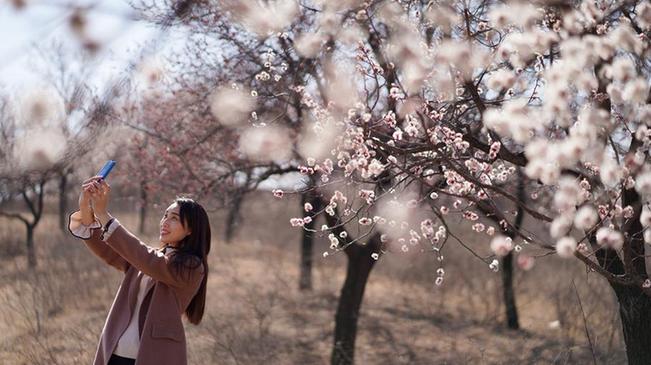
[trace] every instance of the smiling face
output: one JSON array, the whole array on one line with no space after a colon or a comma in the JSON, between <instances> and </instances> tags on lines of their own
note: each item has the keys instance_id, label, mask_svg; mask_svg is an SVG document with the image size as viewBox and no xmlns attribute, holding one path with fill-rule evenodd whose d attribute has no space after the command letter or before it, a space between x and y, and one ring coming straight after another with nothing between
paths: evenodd
<instances>
[{"instance_id":1,"label":"smiling face","mask_svg":"<svg viewBox=\"0 0 651 365\"><path fill-rule=\"evenodd\" d=\"M175 202L167 208L160 223L160 241L165 244L175 246L185 237L190 234L190 230L183 225L180 219L180 206Z\"/></svg>"}]
</instances>

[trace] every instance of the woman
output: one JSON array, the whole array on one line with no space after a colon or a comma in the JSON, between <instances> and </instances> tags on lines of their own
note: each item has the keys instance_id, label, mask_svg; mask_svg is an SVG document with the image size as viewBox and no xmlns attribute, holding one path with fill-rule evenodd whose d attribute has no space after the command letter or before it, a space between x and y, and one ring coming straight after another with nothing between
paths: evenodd
<instances>
[{"instance_id":1,"label":"woman","mask_svg":"<svg viewBox=\"0 0 651 365\"><path fill-rule=\"evenodd\" d=\"M199 325L204 312L208 271L207 257L209 253L211 233L208 216L201 205L188 198L177 198L166 210L160 223L160 241L163 247L156 249L148 246L122 226L107 210L110 187L101 177L97 176L84 181L79 199L79 210L70 215L69 229L74 236L82 239L92 252L108 264L125 274L102 331L93 365L166 365L187 364L185 333L182 320L184 314L190 323Z\"/></svg>"}]
</instances>

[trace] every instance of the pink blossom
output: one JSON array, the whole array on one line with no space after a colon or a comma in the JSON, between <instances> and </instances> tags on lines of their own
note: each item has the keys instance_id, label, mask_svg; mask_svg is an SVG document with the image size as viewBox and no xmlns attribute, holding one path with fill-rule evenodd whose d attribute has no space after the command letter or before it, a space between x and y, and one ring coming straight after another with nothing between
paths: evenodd
<instances>
[{"instance_id":1,"label":"pink blossom","mask_svg":"<svg viewBox=\"0 0 651 365\"><path fill-rule=\"evenodd\" d=\"M518 267L524 271L528 271L532 269L534 267L535 261L534 257L528 255L523 253L522 253L517 256L517 260L516 260Z\"/></svg>"},{"instance_id":2,"label":"pink blossom","mask_svg":"<svg viewBox=\"0 0 651 365\"><path fill-rule=\"evenodd\" d=\"M359 219L359 224L364 225L369 225L373 223L373 222L370 218L366 217L363 217Z\"/></svg>"},{"instance_id":3,"label":"pink blossom","mask_svg":"<svg viewBox=\"0 0 651 365\"><path fill-rule=\"evenodd\" d=\"M375 197L375 195L374 191L370 190L360 189L359 194L358 192L359 197L365 200L368 205L372 204Z\"/></svg>"},{"instance_id":4,"label":"pink blossom","mask_svg":"<svg viewBox=\"0 0 651 365\"><path fill-rule=\"evenodd\" d=\"M304 220L300 218L292 218L291 217L290 222L293 227L302 226L304 225Z\"/></svg>"},{"instance_id":5,"label":"pink blossom","mask_svg":"<svg viewBox=\"0 0 651 365\"><path fill-rule=\"evenodd\" d=\"M371 163L368 166L368 173L372 176L377 176L384 171L384 166L380 161L376 159L372 159Z\"/></svg>"},{"instance_id":6,"label":"pink blossom","mask_svg":"<svg viewBox=\"0 0 651 365\"><path fill-rule=\"evenodd\" d=\"M500 256L500 257L505 256L513 250L512 238L501 235L498 235L493 238L490 244L491 249L495 255Z\"/></svg>"},{"instance_id":7,"label":"pink blossom","mask_svg":"<svg viewBox=\"0 0 651 365\"><path fill-rule=\"evenodd\" d=\"M477 214L473 212L469 211L465 211L463 215L465 219L472 221L476 221L479 218Z\"/></svg>"},{"instance_id":8,"label":"pink blossom","mask_svg":"<svg viewBox=\"0 0 651 365\"><path fill-rule=\"evenodd\" d=\"M624 238L621 232L620 232L608 227L600 227L596 234L597 243L601 246L605 246L613 249L618 250L622 248L624 242Z\"/></svg>"}]
</instances>

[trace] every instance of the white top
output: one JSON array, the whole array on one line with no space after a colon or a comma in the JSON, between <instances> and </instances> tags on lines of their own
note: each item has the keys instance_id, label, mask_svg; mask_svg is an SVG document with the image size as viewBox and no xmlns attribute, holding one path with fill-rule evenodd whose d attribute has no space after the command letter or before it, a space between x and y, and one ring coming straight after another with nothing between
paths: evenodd
<instances>
[{"instance_id":1,"label":"white top","mask_svg":"<svg viewBox=\"0 0 651 365\"><path fill-rule=\"evenodd\" d=\"M113 353L118 356L135 359L137 355L140 342L139 327L139 312L145 293L145 288L148 281L152 279L147 275L143 274L140 282L138 295L137 298L137 303L131 317L129 325L123 333L119 340L116 348Z\"/></svg>"}]
</instances>

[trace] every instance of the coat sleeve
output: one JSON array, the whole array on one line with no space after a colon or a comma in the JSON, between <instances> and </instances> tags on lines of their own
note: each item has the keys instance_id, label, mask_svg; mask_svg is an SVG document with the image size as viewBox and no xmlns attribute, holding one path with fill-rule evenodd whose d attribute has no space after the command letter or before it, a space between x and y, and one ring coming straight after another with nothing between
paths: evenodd
<instances>
[{"instance_id":1,"label":"coat sleeve","mask_svg":"<svg viewBox=\"0 0 651 365\"><path fill-rule=\"evenodd\" d=\"M111 224L119 224L112 233L106 240L106 244L132 265L135 268L155 279L171 286L185 289L197 286L203 278L204 270L201 260L197 257L194 263L191 263L189 270L182 270L181 274L172 267L171 259L175 253L166 255L162 252L152 247L148 246L132 234L116 220Z\"/></svg>"},{"instance_id":2,"label":"coat sleeve","mask_svg":"<svg viewBox=\"0 0 651 365\"><path fill-rule=\"evenodd\" d=\"M98 257L106 263L120 271L126 272L130 264L109 246L100 239L101 233L101 225L97 217L91 225L84 225L81 220L81 211L77 211L70 214L68 228L71 234L77 238L82 239L88 248Z\"/></svg>"}]
</instances>

